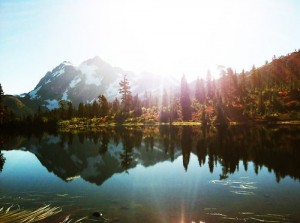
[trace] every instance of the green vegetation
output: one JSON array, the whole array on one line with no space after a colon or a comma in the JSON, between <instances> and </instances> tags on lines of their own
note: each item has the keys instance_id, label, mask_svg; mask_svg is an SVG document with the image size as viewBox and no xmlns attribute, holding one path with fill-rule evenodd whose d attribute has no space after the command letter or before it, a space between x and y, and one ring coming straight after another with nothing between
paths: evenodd
<instances>
[{"instance_id":1,"label":"green vegetation","mask_svg":"<svg viewBox=\"0 0 300 223\"><path fill-rule=\"evenodd\" d=\"M48 124L54 125L58 124L61 128L81 128L120 124L125 125L137 125L160 124L166 123L171 124L189 124L202 123L202 125L225 125L239 123L262 122L270 122L274 123L300 120L300 51L278 58L274 56L273 61L259 68L254 67L248 72L243 71L239 74L228 68L220 73L220 79L212 80L210 71L207 72L206 80L198 79L194 83L188 84L184 75L181 80L180 93L164 90L162 95L154 96L146 91L142 98L137 94L133 96L130 87L130 83L125 75L119 84L120 102L117 98L110 103L104 95L100 95L93 103L80 103L76 109L70 101L60 101L60 108L49 111L39 108L34 115L16 115L11 108L7 108L3 104L4 94L1 85L0 114L0 121L2 125L16 126L25 124L32 125L37 124L39 126ZM21 111L23 105L16 102Z\"/></svg>"}]
</instances>

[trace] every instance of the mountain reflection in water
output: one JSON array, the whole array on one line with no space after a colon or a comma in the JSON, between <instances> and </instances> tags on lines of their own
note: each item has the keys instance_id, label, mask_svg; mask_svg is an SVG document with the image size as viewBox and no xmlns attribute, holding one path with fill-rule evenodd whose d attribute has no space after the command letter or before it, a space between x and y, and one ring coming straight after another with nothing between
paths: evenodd
<instances>
[{"instance_id":1,"label":"mountain reflection in water","mask_svg":"<svg viewBox=\"0 0 300 223\"><path fill-rule=\"evenodd\" d=\"M233 221L237 222L300 222L299 208L300 204L300 164L299 160L300 126L231 126L227 128L202 128L198 126L149 126L147 127L110 127L84 132L41 133L9 134L0 136L0 202L4 209L36 209L46 204L63 208L60 223L69 214L73 220L87 217L85 222L95 221L92 213L99 210L113 222L133 223L138 222L150 223L154 222L181 223L202 222L208 223Z\"/></svg>"},{"instance_id":2,"label":"mountain reflection in water","mask_svg":"<svg viewBox=\"0 0 300 223\"><path fill-rule=\"evenodd\" d=\"M78 176L89 182L100 185L116 173L126 172L139 164L145 167L149 167L166 160L173 161L182 154L183 169L188 170L191 153L197 156L200 167L208 163L209 170L212 174L215 166L218 162L223 167L219 177L221 181L237 171L242 160L245 171L247 171L249 162L253 162L256 175L263 166L274 172L277 183L286 176L300 180L300 164L299 160L300 154L299 146L300 142L300 127L294 126L253 127L245 126L233 126L226 128L206 128L186 126L161 126L157 127L133 127L103 128L95 131L71 133L71 132L52 135L45 133L38 135L13 135L1 136L1 144L2 150L24 150L33 153L46 168L65 181L70 181ZM0 151L0 172L5 164L5 157Z\"/></svg>"}]
</instances>

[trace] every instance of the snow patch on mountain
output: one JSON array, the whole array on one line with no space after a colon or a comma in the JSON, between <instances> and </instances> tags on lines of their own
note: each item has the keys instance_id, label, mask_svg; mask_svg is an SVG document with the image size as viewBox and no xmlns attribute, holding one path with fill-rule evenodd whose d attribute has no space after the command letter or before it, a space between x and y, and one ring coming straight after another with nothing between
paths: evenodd
<instances>
[{"instance_id":1,"label":"snow patch on mountain","mask_svg":"<svg viewBox=\"0 0 300 223\"><path fill-rule=\"evenodd\" d=\"M119 78L118 78L111 84L109 86L106 90L106 95L108 99L112 100L118 96L118 94L119 84L122 79L121 73L119 76Z\"/></svg>"},{"instance_id":2,"label":"snow patch on mountain","mask_svg":"<svg viewBox=\"0 0 300 223\"><path fill-rule=\"evenodd\" d=\"M37 93L41 88L43 86L40 86L34 90L30 92L29 93L30 98L33 99L38 99L39 97L38 98Z\"/></svg>"},{"instance_id":3,"label":"snow patch on mountain","mask_svg":"<svg viewBox=\"0 0 300 223\"><path fill-rule=\"evenodd\" d=\"M91 85L93 84L97 86L100 86L102 81L103 77L99 76L96 72L99 68L95 65L88 65L84 63L77 68L83 73L81 74L85 74L86 79L85 82L87 85Z\"/></svg>"},{"instance_id":4,"label":"snow patch on mountain","mask_svg":"<svg viewBox=\"0 0 300 223\"><path fill-rule=\"evenodd\" d=\"M53 110L54 109L59 108L59 104L57 100L55 99L53 99L51 100L52 99L48 99L44 101L49 104L45 105L49 110Z\"/></svg>"},{"instance_id":5,"label":"snow patch on mountain","mask_svg":"<svg viewBox=\"0 0 300 223\"><path fill-rule=\"evenodd\" d=\"M51 83L51 80L49 79L43 84L47 85L45 84Z\"/></svg>"},{"instance_id":6,"label":"snow patch on mountain","mask_svg":"<svg viewBox=\"0 0 300 223\"><path fill-rule=\"evenodd\" d=\"M62 68L56 71L52 74L54 78L55 77L59 77L61 74L65 73L65 68L63 65Z\"/></svg>"},{"instance_id":7,"label":"snow patch on mountain","mask_svg":"<svg viewBox=\"0 0 300 223\"><path fill-rule=\"evenodd\" d=\"M63 95L61 99L67 101L68 99L68 90L67 88L63 94Z\"/></svg>"},{"instance_id":8,"label":"snow patch on mountain","mask_svg":"<svg viewBox=\"0 0 300 223\"><path fill-rule=\"evenodd\" d=\"M76 76L71 82L69 85L70 88L74 88L81 80L82 79L78 76Z\"/></svg>"}]
</instances>

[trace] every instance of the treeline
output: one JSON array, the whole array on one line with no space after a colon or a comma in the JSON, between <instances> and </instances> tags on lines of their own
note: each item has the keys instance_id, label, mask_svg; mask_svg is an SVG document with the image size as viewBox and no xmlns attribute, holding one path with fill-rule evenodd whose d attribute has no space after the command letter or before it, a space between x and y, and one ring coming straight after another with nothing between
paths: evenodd
<instances>
[{"instance_id":1,"label":"treeline","mask_svg":"<svg viewBox=\"0 0 300 223\"><path fill-rule=\"evenodd\" d=\"M274 56L271 63L266 62L264 66L257 68L255 66L248 72L243 71L238 74L230 68L224 69L220 72L218 79L213 79L210 71L207 72L206 79L198 79L194 82L188 84L184 75L181 80L180 91L172 91L169 89L164 89L161 95L153 95L149 92L145 91L141 96L132 94L129 81L125 74L119 85L120 100L116 98L114 101L108 101L105 95L101 95L91 103L81 103L76 107L69 101L59 101L59 108L50 111L39 108L35 115L21 118L4 109L1 101L1 123L16 121L39 123L57 123L58 121L71 120L75 123L79 120L90 123L93 118L95 123L101 123L114 122L119 123L130 122L153 123L161 122L164 123L170 123L178 121L200 122L205 125L212 123L219 124L226 124L229 122L236 122L290 120L296 120L300 118L299 112L300 108L300 51L284 56L277 58ZM3 91L1 86L1 99L3 95Z\"/></svg>"},{"instance_id":2,"label":"treeline","mask_svg":"<svg viewBox=\"0 0 300 223\"><path fill-rule=\"evenodd\" d=\"M230 122L266 121L287 120L296 120L300 118L300 52L295 52L284 57L275 58L275 55L271 63L266 62L264 66L255 69L255 66L248 72L243 71L238 74L230 68L221 70L220 76L217 80L213 79L210 71L207 72L205 80L198 78L195 82L188 84L184 75L181 80L180 91L176 92L164 89L160 96L154 96L146 90L142 98L137 95L132 95L126 74L120 84L119 92L122 99L116 99L112 102L108 102L104 95L100 95L92 104L80 104L76 110L74 110L73 117L86 118L99 118L104 122L136 122L149 123L158 122L167 123L187 121L200 122L205 125L213 123L218 124L226 124ZM64 113L67 120L71 119L72 107L69 101L69 107L60 111Z\"/></svg>"}]
</instances>

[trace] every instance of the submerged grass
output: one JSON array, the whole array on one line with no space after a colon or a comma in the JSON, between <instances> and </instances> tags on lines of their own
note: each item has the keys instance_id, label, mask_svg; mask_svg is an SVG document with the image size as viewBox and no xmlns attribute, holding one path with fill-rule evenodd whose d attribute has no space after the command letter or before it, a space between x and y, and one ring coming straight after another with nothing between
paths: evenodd
<instances>
[{"instance_id":1,"label":"submerged grass","mask_svg":"<svg viewBox=\"0 0 300 223\"><path fill-rule=\"evenodd\" d=\"M3 223L35 223L40 222L47 223L51 222L60 223L80 223L88 221L89 222L111 222L111 220L102 216L98 219L90 219L88 216L82 217L79 219L73 219L72 220L71 215L61 214L63 208L59 207L51 207L50 205L46 205L35 210L24 210L20 209L19 205L12 205L8 208L0 207L0 222ZM15 207L18 207L18 209L11 210Z\"/></svg>"},{"instance_id":2,"label":"submerged grass","mask_svg":"<svg viewBox=\"0 0 300 223\"><path fill-rule=\"evenodd\" d=\"M15 222L24 223L31 223L38 222L45 219L55 215L61 212L62 210L61 208L57 207L50 207L50 205L47 205L33 211L27 210L21 210L19 209L15 210L11 210L12 206L6 209L2 208L0 208L0 222L7 223L17 223Z\"/></svg>"}]
</instances>

